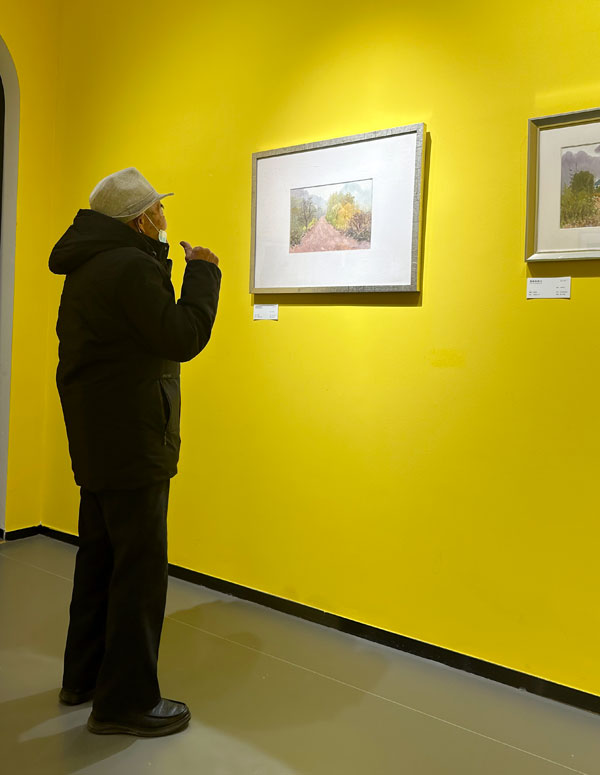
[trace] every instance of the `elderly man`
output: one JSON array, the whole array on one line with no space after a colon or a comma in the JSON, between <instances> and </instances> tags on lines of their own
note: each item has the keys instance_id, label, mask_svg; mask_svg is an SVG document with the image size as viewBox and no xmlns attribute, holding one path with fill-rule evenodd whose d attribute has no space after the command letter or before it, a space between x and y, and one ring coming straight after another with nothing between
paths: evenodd
<instances>
[{"instance_id":1,"label":"elderly man","mask_svg":"<svg viewBox=\"0 0 600 775\"><path fill-rule=\"evenodd\" d=\"M192 360L208 343L216 314L221 276L217 257L207 249L181 242L187 262L179 301L175 302L162 199L172 194L159 194L135 168L124 169L105 178L92 191L89 210L82 210L51 252L50 271L66 275L58 316L59 358L57 378L75 481L80 486L79 539L60 701L71 706L94 698L87 729L98 734L123 733L149 737L175 733L187 725L191 714L184 703L161 698L157 675L157 662L167 589L167 511L170 479L176 474L180 445L180 362Z\"/></svg>"}]
</instances>

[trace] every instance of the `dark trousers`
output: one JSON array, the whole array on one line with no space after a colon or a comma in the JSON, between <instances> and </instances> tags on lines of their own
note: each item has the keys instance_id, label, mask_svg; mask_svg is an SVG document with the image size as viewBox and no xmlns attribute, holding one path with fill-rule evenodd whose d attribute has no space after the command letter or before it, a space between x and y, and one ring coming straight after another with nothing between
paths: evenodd
<instances>
[{"instance_id":1,"label":"dark trousers","mask_svg":"<svg viewBox=\"0 0 600 775\"><path fill-rule=\"evenodd\" d=\"M136 490L92 492L81 488L79 520L79 549L77 555L64 664L63 687L71 691L86 691L95 687L94 706L95 716L108 718L133 712L143 712L152 708L161 698L157 674L158 651L164 616L168 576L167 547L167 514L170 479Z\"/></svg>"}]
</instances>

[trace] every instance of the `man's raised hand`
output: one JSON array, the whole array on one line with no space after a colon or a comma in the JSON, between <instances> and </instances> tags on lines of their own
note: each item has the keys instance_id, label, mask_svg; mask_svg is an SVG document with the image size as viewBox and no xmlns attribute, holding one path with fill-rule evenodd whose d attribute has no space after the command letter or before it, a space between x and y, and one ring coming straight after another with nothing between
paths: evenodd
<instances>
[{"instance_id":1,"label":"man's raised hand","mask_svg":"<svg viewBox=\"0 0 600 775\"><path fill-rule=\"evenodd\" d=\"M193 260L205 260L218 266L220 259L208 249L200 246L192 247L189 242L181 241L180 244L183 248L185 252L185 258L186 262Z\"/></svg>"}]
</instances>

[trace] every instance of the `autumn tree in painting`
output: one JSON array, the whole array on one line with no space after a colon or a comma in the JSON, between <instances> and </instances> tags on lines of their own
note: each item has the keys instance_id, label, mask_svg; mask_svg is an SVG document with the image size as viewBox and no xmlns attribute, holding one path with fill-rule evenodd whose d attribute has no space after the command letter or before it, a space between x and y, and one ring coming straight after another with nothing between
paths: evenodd
<instances>
[{"instance_id":1,"label":"autumn tree in painting","mask_svg":"<svg viewBox=\"0 0 600 775\"><path fill-rule=\"evenodd\" d=\"M349 222L346 232L348 236L362 242L370 241L371 237L371 213L358 210L353 215Z\"/></svg>"},{"instance_id":2,"label":"autumn tree in painting","mask_svg":"<svg viewBox=\"0 0 600 775\"><path fill-rule=\"evenodd\" d=\"M326 219L331 225L339 231L351 237L360 241L365 241L370 240L371 232L371 213L361 210L357 204L354 196L349 193L334 193L329 197Z\"/></svg>"},{"instance_id":3,"label":"autumn tree in painting","mask_svg":"<svg viewBox=\"0 0 600 775\"><path fill-rule=\"evenodd\" d=\"M315 224L317 219L320 214L319 209L305 190L299 190L299 193L293 193L291 199L290 244L293 246L299 244L306 232Z\"/></svg>"}]
</instances>

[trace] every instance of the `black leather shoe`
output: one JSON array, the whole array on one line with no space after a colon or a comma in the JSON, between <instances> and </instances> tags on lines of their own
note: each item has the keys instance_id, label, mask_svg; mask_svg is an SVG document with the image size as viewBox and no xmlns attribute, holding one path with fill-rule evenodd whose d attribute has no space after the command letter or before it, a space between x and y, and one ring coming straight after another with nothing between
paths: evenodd
<instances>
[{"instance_id":1,"label":"black leather shoe","mask_svg":"<svg viewBox=\"0 0 600 775\"><path fill-rule=\"evenodd\" d=\"M137 714L129 714L108 719L97 716L93 710L87 722L88 730L96 734L128 734L143 737L154 737L167 735L175 733L185 728L192 716L186 704L162 698L155 707L145 713Z\"/></svg>"},{"instance_id":2,"label":"black leather shoe","mask_svg":"<svg viewBox=\"0 0 600 775\"><path fill-rule=\"evenodd\" d=\"M59 694L59 699L60 703L71 706L80 704L88 701L92 699L94 695L95 689L82 692L78 691L70 691L64 688L62 688Z\"/></svg>"}]
</instances>

